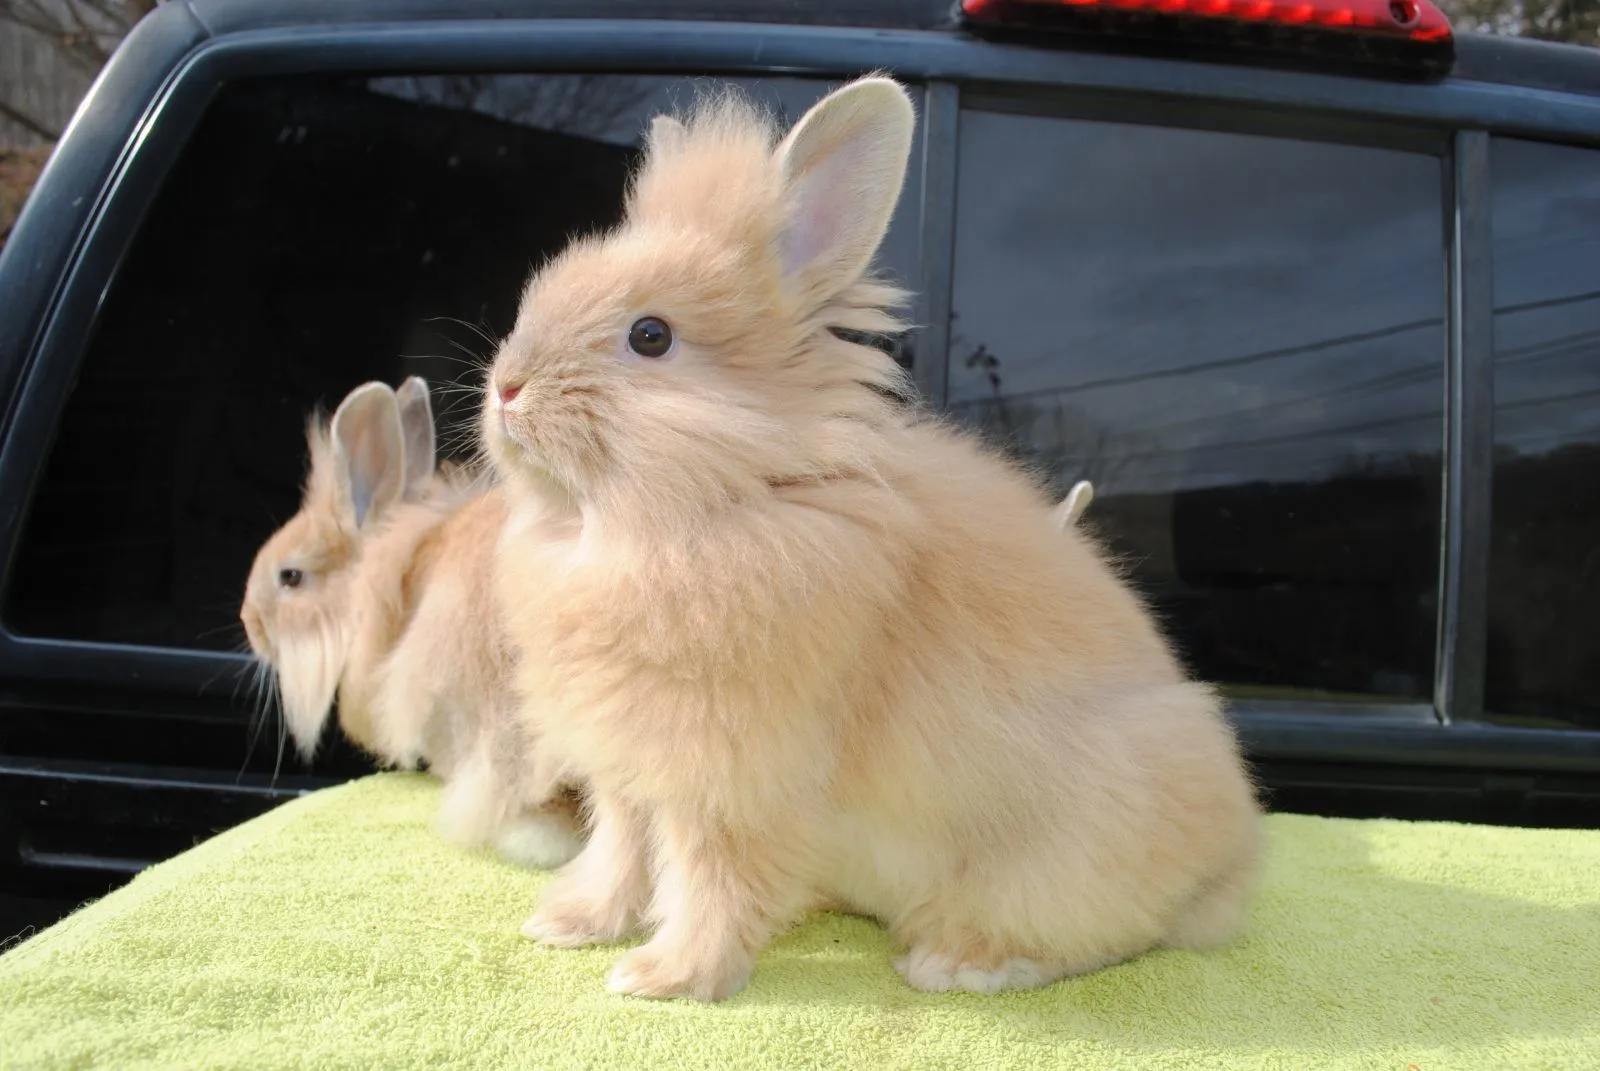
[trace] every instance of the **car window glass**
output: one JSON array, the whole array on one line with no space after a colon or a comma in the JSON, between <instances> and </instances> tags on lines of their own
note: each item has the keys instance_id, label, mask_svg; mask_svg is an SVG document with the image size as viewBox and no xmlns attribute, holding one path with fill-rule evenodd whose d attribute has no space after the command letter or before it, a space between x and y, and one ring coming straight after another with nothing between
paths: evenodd
<instances>
[{"instance_id":1,"label":"car window glass","mask_svg":"<svg viewBox=\"0 0 1600 1071\"><path fill-rule=\"evenodd\" d=\"M1493 717L1524 724L1600 728L1600 151L1498 138L1492 152L1495 321L1494 451L1486 704Z\"/></svg>"},{"instance_id":2,"label":"car window glass","mask_svg":"<svg viewBox=\"0 0 1600 1071\"><path fill-rule=\"evenodd\" d=\"M1097 485L1087 520L1126 565L1195 670L1238 694L1423 699L1430 695L1435 645L1444 354L1441 168L1436 157L1390 150L1151 126L969 111L962 118L949 400L953 410L1040 468L1060 492L1083 477Z\"/></svg>"},{"instance_id":3,"label":"car window glass","mask_svg":"<svg viewBox=\"0 0 1600 1071\"><path fill-rule=\"evenodd\" d=\"M625 181L650 115L668 105L691 103L704 80L648 76L463 76L377 78L303 77L245 82L222 89L189 141L109 290L33 503L7 592L8 625L27 635L187 648L230 649L244 641L236 616L248 568L259 544L297 509L305 461L303 422L315 405L328 409L364 380L424 375L436 384L443 443L466 448L476 393L444 386L475 383L476 368L510 326L527 273L575 235L607 226L619 216ZM887 270L903 278L914 276L920 168L914 167L886 248ZM740 79L747 92L792 120L831 87L816 78Z\"/></svg>"}]
</instances>

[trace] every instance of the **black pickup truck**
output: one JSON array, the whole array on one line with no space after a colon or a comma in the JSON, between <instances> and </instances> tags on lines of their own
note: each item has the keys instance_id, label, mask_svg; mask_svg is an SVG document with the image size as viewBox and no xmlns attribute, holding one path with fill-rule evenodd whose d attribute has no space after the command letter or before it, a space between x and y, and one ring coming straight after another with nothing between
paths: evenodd
<instances>
[{"instance_id":1,"label":"black pickup truck","mask_svg":"<svg viewBox=\"0 0 1600 1071\"><path fill-rule=\"evenodd\" d=\"M43 174L0 259L0 938L54 917L148 865L294 795L370 768L332 738L305 767L253 695L236 609L252 552L298 502L304 416L364 379L467 381L509 323L527 269L574 234L613 220L647 116L691 100L699 78L733 79L791 118L844 76L884 68L912 85L921 107L915 165L887 246L886 268L919 293L918 331L892 341L931 405L981 427L1060 483L1095 481L1088 521L1117 550L1198 673L1224 687L1271 805L1284 810L1551 825L1600 825L1600 52L1453 33L1426 0L961 0L172 0L138 25L95 85ZM467 390L440 417L459 429L475 399Z\"/></svg>"}]
</instances>

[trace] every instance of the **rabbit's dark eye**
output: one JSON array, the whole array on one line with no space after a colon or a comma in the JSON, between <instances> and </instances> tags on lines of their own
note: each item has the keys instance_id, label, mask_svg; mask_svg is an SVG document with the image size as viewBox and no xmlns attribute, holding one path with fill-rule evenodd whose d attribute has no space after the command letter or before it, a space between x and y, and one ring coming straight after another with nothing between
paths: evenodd
<instances>
[{"instance_id":1,"label":"rabbit's dark eye","mask_svg":"<svg viewBox=\"0 0 1600 1071\"><path fill-rule=\"evenodd\" d=\"M304 577L302 570L293 568L285 568L278 571L278 581L281 587L288 589L298 588L302 584Z\"/></svg>"},{"instance_id":2,"label":"rabbit's dark eye","mask_svg":"<svg viewBox=\"0 0 1600 1071\"><path fill-rule=\"evenodd\" d=\"M673 345L673 336L670 328L666 322L656 317L644 317L635 322L630 329L628 340L629 348L637 355L649 358L661 358L669 352Z\"/></svg>"}]
</instances>

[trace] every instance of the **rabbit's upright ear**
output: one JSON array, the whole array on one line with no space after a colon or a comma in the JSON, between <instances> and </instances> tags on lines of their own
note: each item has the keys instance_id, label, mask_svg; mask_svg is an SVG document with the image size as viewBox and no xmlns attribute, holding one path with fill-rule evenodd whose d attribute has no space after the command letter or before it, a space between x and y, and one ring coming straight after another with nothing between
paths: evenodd
<instances>
[{"instance_id":1,"label":"rabbit's upright ear","mask_svg":"<svg viewBox=\"0 0 1600 1071\"><path fill-rule=\"evenodd\" d=\"M396 395L403 438L404 478L404 494L409 497L419 494L427 485L436 470L436 435L429 388L425 379L413 375L407 378L396 391Z\"/></svg>"},{"instance_id":2,"label":"rabbit's upright ear","mask_svg":"<svg viewBox=\"0 0 1600 1071\"><path fill-rule=\"evenodd\" d=\"M784 183L787 214L782 251L786 269L824 301L860 279L887 230L904 181L915 122L914 109L906 92L890 78L874 76L857 80L830 94L806 113L775 150Z\"/></svg>"},{"instance_id":3,"label":"rabbit's upright ear","mask_svg":"<svg viewBox=\"0 0 1600 1071\"><path fill-rule=\"evenodd\" d=\"M381 382L369 382L353 390L342 402L331 420L331 436L334 459L334 496L341 522L354 533L377 518L402 497L404 486L404 447L399 409L394 391Z\"/></svg>"}]
</instances>

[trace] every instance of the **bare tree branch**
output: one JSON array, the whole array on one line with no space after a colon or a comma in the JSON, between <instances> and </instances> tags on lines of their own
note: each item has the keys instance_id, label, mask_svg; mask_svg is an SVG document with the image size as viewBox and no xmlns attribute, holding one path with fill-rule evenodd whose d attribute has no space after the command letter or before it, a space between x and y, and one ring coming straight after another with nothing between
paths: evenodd
<instances>
[{"instance_id":1,"label":"bare tree branch","mask_svg":"<svg viewBox=\"0 0 1600 1071\"><path fill-rule=\"evenodd\" d=\"M52 130L44 124L0 99L0 115L40 137L52 141L59 139L61 132Z\"/></svg>"},{"instance_id":2,"label":"bare tree branch","mask_svg":"<svg viewBox=\"0 0 1600 1071\"><path fill-rule=\"evenodd\" d=\"M0 4L0 13L9 10L14 11L20 7L31 11L35 17L49 23L54 24L53 15L37 0L7 0Z\"/></svg>"},{"instance_id":3,"label":"bare tree branch","mask_svg":"<svg viewBox=\"0 0 1600 1071\"><path fill-rule=\"evenodd\" d=\"M60 27L57 23L31 3L20 5L8 0L0 0L0 20L49 38L53 40L59 36ZM25 6L28 12L21 10Z\"/></svg>"},{"instance_id":4,"label":"bare tree branch","mask_svg":"<svg viewBox=\"0 0 1600 1071\"><path fill-rule=\"evenodd\" d=\"M1458 29L1590 45L1600 44L1600 3L1595 0L1441 0L1441 6Z\"/></svg>"},{"instance_id":5,"label":"bare tree branch","mask_svg":"<svg viewBox=\"0 0 1600 1071\"><path fill-rule=\"evenodd\" d=\"M74 36L76 47L87 54L96 61L96 67L103 65L110 54L100 46L95 30L86 21L78 5L77 0L64 0L65 6L77 30Z\"/></svg>"},{"instance_id":6,"label":"bare tree branch","mask_svg":"<svg viewBox=\"0 0 1600 1071\"><path fill-rule=\"evenodd\" d=\"M137 21L156 7L159 0L0 0L0 25L14 27L39 38L38 47L46 48L84 74L93 77L102 68L117 45ZM0 113L20 127L41 138L56 139L60 133L28 112L33 110L14 97L0 102ZM55 87L45 87L47 97Z\"/></svg>"}]
</instances>

